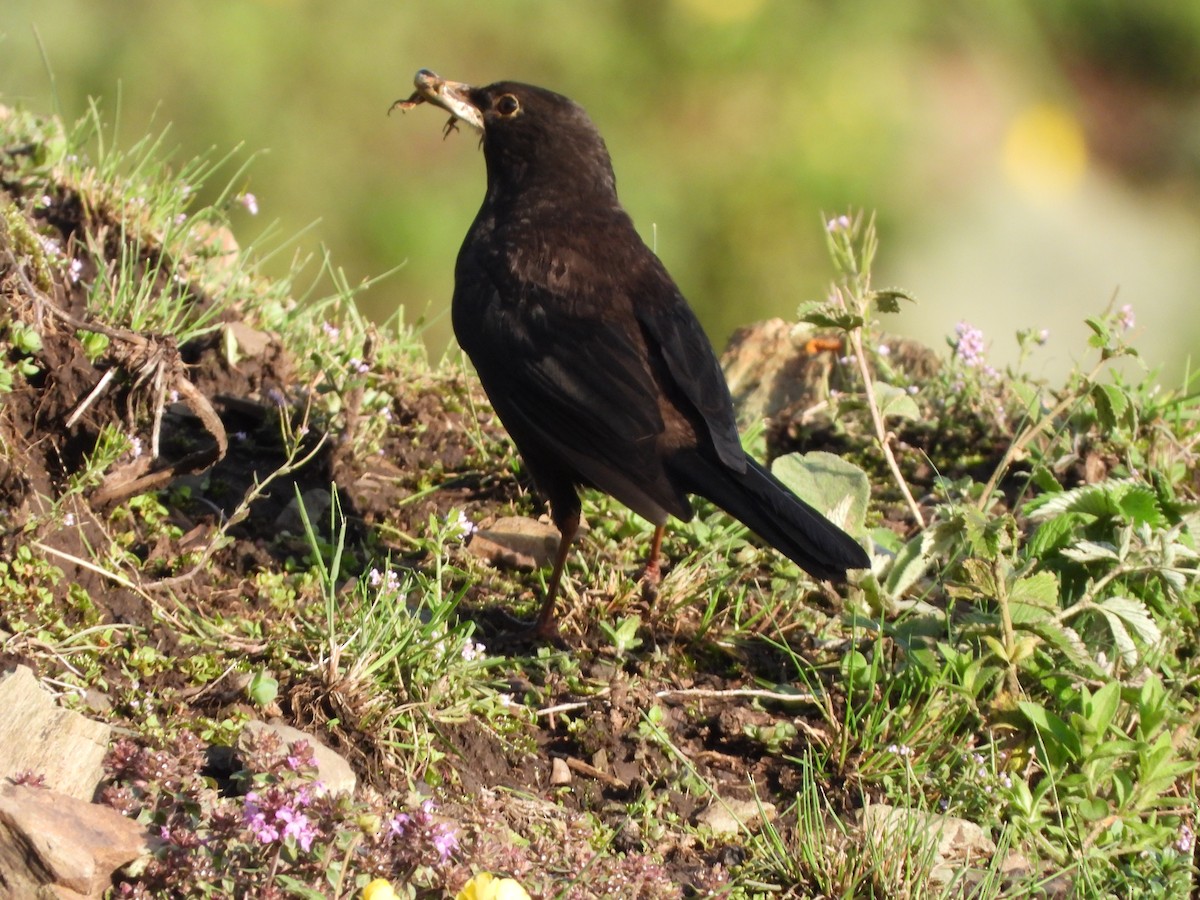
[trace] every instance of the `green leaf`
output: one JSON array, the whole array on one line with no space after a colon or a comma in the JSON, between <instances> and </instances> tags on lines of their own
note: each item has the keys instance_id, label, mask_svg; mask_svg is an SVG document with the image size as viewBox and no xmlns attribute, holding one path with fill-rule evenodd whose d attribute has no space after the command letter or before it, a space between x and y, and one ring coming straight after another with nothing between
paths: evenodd
<instances>
[{"instance_id":1,"label":"green leaf","mask_svg":"<svg viewBox=\"0 0 1200 900\"><path fill-rule=\"evenodd\" d=\"M1114 546L1108 543L1083 540L1078 542L1071 547L1062 549L1062 555L1077 562L1088 562L1104 560L1111 561L1119 561L1120 558Z\"/></svg>"},{"instance_id":2,"label":"green leaf","mask_svg":"<svg viewBox=\"0 0 1200 900\"><path fill-rule=\"evenodd\" d=\"M1067 762L1078 758L1082 748L1079 737L1063 720L1040 705L1031 701L1018 701L1018 708L1038 731L1047 761L1055 768L1059 768Z\"/></svg>"},{"instance_id":3,"label":"green leaf","mask_svg":"<svg viewBox=\"0 0 1200 900\"><path fill-rule=\"evenodd\" d=\"M1076 806L1082 818L1087 821L1094 822L1101 820L1109 814L1109 806L1107 802L1102 799L1093 797L1091 798L1083 797L1076 800Z\"/></svg>"},{"instance_id":4,"label":"green leaf","mask_svg":"<svg viewBox=\"0 0 1200 900\"><path fill-rule=\"evenodd\" d=\"M1120 697L1120 683L1114 680L1108 683L1094 694L1089 695L1084 687L1083 711L1088 727L1094 735L1101 738L1106 735L1118 708Z\"/></svg>"},{"instance_id":5,"label":"green leaf","mask_svg":"<svg viewBox=\"0 0 1200 900\"><path fill-rule=\"evenodd\" d=\"M819 328L829 328L844 331L850 331L864 326L864 319L860 316L844 310L835 314L827 312L814 312L800 317L801 321L811 324Z\"/></svg>"},{"instance_id":6,"label":"green leaf","mask_svg":"<svg viewBox=\"0 0 1200 900\"><path fill-rule=\"evenodd\" d=\"M1024 623L1023 628L1036 634L1068 659L1074 668L1090 677L1099 678L1108 677L1087 651L1087 647L1077 633L1072 629L1052 620Z\"/></svg>"},{"instance_id":7,"label":"green leaf","mask_svg":"<svg viewBox=\"0 0 1200 900\"><path fill-rule=\"evenodd\" d=\"M1092 386L1091 395L1099 422L1104 429L1111 430L1119 425L1128 424L1124 421L1131 404L1128 395L1116 385L1108 384L1097 384Z\"/></svg>"},{"instance_id":8,"label":"green leaf","mask_svg":"<svg viewBox=\"0 0 1200 900\"><path fill-rule=\"evenodd\" d=\"M870 493L870 484L867 474L860 468L836 455L822 451L814 451L806 454L792 453L776 459L771 468L772 473L800 498L811 505L853 536L863 532Z\"/></svg>"},{"instance_id":9,"label":"green leaf","mask_svg":"<svg viewBox=\"0 0 1200 900\"><path fill-rule=\"evenodd\" d=\"M1151 648L1156 648L1162 640L1162 632L1145 605L1138 599L1117 596L1106 598L1097 604L1107 615L1116 616L1131 629L1144 644Z\"/></svg>"},{"instance_id":10,"label":"green leaf","mask_svg":"<svg viewBox=\"0 0 1200 900\"><path fill-rule=\"evenodd\" d=\"M908 420L919 420L921 416L920 410L914 399L905 389L883 382L876 382L874 388L880 413L885 419L890 417Z\"/></svg>"},{"instance_id":11,"label":"green leaf","mask_svg":"<svg viewBox=\"0 0 1200 900\"><path fill-rule=\"evenodd\" d=\"M1025 625L1045 621L1053 617L1052 611L1041 605L1009 600L1009 615L1014 625Z\"/></svg>"},{"instance_id":12,"label":"green leaf","mask_svg":"<svg viewBox=\"0 0 1200 900\"><path fill-rule=\"evenodd\" d=\"M1131 480L1108 480L1097 484L1087 485L1053 495L1036 498L1027 505L1026 509L1030 518L1037 520L1047 519L1066 512L1082 513L1098 517L1118 516L1122 514L1118 501L1136 484Z\"/></svg>"},{"instance_id":13,"label":"green leaf","mask_svg":"<svg viewBox=\"0 0 1200 900\"><path fill-rule=\"evenodd\" d=\"M1046 520L1039 525L1027 543L1027 553L1029 557L1041 559L1046 557L1051 550L1059 548L1065 544L1068 538L1080 523L1080 518L1077 514L1065 513Z\"/></svg>"},{"instance_id":14,"label":"green leaf","mask_svg":"<svg viewBox=\"0 0 1200 900\"><path fill-rule=\"evenodd\" d=\"M273 702L278 696L279 682L264 669L259 669L252 676L246 688L249 699L258 707L265 707Z\"/></svg>"},{"instance_id":15,"label":"green leaf","mask_svg":"<svg viewBox=\"0 0 1200 900\"><path fill-rule=\"evenodd\" d=\"M1059 599L1059 585L1056 576L1049 572L1039 572L1017 579L1009 589L1009 597L1010 601L1039 606L1043 608L1057 610Z\"/></svg>"},{"instance_id":16,"label":"green leaf","mask_svg":"<svg viewBox=\"0 0 1200 900\"><path fill-rule=\"evenodd\" d=\"M925 530L907 542L894 557L888 570L884 583L885 589L890 597L895 599L903 596L913 584L919 580L927 570L933 558L932 549L935 543L934 534L929 530Z\"/></svg>"},{"instance_id":17,"label":"green leaf","mask_svg":"<svg viewBox=\"0 0 1200 900\"><path fill-rule=\"evenodd\" d=\"M900 300L916 303L916 299L909 293L899 288L889 288L871 292L868 299L875 303L878 312L892 314L900 312Z\"/></svg>"},{"instance_id":18,"label":"green leaf","mask_svg":"<svg viewBox=\"0 0 1200 900\"><path fill-rule=\"evenodd\" d=\"M1150 487L1138 485L1130 488L1119 501L1119 505L1126 518L1135 525L1147 524L1154 528L1166 527L1167 521L1159 506L1157 495Z\"/></svg>"}]
</instances>

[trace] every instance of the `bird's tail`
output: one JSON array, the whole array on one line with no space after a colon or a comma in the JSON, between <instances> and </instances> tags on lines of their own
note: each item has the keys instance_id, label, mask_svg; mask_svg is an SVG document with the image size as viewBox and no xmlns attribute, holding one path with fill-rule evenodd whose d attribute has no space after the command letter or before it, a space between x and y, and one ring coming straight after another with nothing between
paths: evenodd
<instances>
[{"instance_id":1,"label":"bird's tail","mask_svg":"<svg viewBox=\"0 0 1200 900\"><path fill-rule=\"evenodd\" d=\"M814 577L844 582L846 570L871 566L869 556L855 540L794 494L766 469L752 459L747 458L748 468L741 473L694 452L676 455L668 465L686 491L708 498Z\"/></svg>"}]
</instances>

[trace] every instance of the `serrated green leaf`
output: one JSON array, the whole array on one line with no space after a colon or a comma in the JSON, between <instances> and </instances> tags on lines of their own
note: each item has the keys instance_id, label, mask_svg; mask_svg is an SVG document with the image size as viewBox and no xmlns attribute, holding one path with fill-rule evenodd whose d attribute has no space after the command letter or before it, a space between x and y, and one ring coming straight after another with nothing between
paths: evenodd
<instances>
[{"instance_id":1,"label":"serrated green leaf","mask_svg":"<svg viewBox=\"0 0 1200 900\"><path fill-rule=\"evenodd\" d=\"M1119 505L1126 518L1135 525L1146 524L1154 528L1161 528L1166 526L1167 522L1159 506L1157 496L1151 488L1139 485L1131 488L1119 501Z\"/></svg>"},{"instance_id":2,"label":"serrated green leaf","mask_svg":"<svg viewBox=\"0 0 1200 900\"><path fill-rule=\"evenodd\" d=\"M1057 579L1051 572L1039 572L1018 579L1009 587L1009 597L1010 601L1039 606L1045 609L1058 610L1059 584Z\"/></svg>"},{"instance_id":3,"label":"serrated green leaf","mask_svg":"<svg viewBox=\"0 0 1200 900\"><path fill-rule=\"evenodd\" d=\"M831 314L827 312L813 312L800 317L800 321L808 323L820 328L827 328L850 331L863 326L865 321L861 316L847 312L840 312L836 314Z\"/></svg>"},{"instance_id":4,"label":"serrated green leaf","mask_svg":"<svg viewBox=\"0 0 1200 900\"><path fill-rule=\"evenodd\" d=\"M909 293L901 289L895 288L889 288L871 292L870 298L875 304L878 312L892 314L901 312L899 301L904 300L915 303L916 299Z\"/></svg>"},{"instance_id":5,"label":"serrated green leaf","mask_svg":"<svg viewBox=\"0 0 1200 900\"><path fill-rule=\"evenodd\" d=\"M1085 644L1075 630L1052 620L1024 624L1023 628L1036 634L1048 644L1067 658L1073 667L1091 677L1100 678L1107 677L1088 652Z\"/></svg>"},{"instance_id":6,"label":"serrated green leaf","mask_svg":"<svg viewBox=\"0 0 1200 900\"><path fill-rule=\"evenodd\" d=\"M991 564L984 560L976 558L971 558L963 561L962 566L969 579L970 586L985 597L994 599L999 593Z\"/></svg>"},{"instance_id":7,"label":"serrated green leaf","mask_svg":"<svg viewBox=\"0 0 1200 900\"><path fill-rule=\"evenodd\" d=\"M1113 545L1107 543L1088 541L1078 541L1072 546L1061 550L1062 555L1077 562L1089 562L1102 560L1119 561L1120 557Z\"/></svg>"},{"instance_id":8,"label":"serrated green leaf","mask_svg":"<svg viewBox=\"0 0 1200 900\"><path fill-rule=\"evenodd\" d=\"M1117 650L1124 664L1128 666L1136 665L1138 658L1138 649L1123 621L1119 616L1106 611L1102 611Z\"/></svg>"},{"instance_id":9,"label":"serrated green leaf","mask_svg":"<svg viewBox=\"0 0 1200 900\"><path fill-rule=\"evenodd\" d=\"M805 454L797 453L788 454L775 460L771 467L772 473L799 497L827 516L851 535L862 534L870 496L870 483L867 475L861 468L834 454L821 451L814 451Z\"/></svg>"},{"instance_id":10,"label":"serrated green leaf","mask_svg":"<svg viewBox=\"0 0 1200 900\"><path fill-rule=\"evenodd\" d=\"M1068 512L1080 513L1100 517L1121 515L1119 501L1135 484L1130 480L1109 480L1091 485L1087 485L1053 495L1035 498L1026 505L1027 514L1033 519L1038 520L1046 519Z\"/></svg>"},{"instance_id":11,"label":"serrated green leaf","mask_svg":"<svg viewBox=\"0 0 1200 900\"><path fill-rule=\"evenodd\" d=\"M1047 556L1050 551L1064 545L1081 520L1077 514L1066 513L1046 520L1039 525L1030 538L1026 546L1027 556L1040 559Z\"/></svg>"},{"instance_id":12,"label":"serrated green leaf","mask_svg":"<svg viewBox=\"0 0 1200 900\"><path fill-rule=\"evenodd\" d=\"M1162 631L1144 604L1139 600L1133 598L1116 596L1106 598L1097 605L1107 613L1117 616L1130 627L1142 642L1151 647L1155 647L1162 641Z\"/></svg>"},{"instance_id":13,"label":"serrated green leaf","mask_svg":"<svg viewBox=\"0 0 1200 900\"><path fill-rule=\"evenodd\" d=\"M1052 617L1052 612L1044 607L1036 604L1009 601L1009 615L1014 625L1023 625L1045 621Z\"/></svg>"},{"instance_id":14,"label":"serrated green leaf","mask_svg":"<svg viewBox=\"0 0 1200 900\"><path fill-rule=\"evenodd\" d=\"M1097 413L1098 420L1104 429L1111 430L1121 424L1130 405L1129 397L1118 387L1110 384L1094 384L1091 390L1091 398Z\"/></svg>"}]
</instances>

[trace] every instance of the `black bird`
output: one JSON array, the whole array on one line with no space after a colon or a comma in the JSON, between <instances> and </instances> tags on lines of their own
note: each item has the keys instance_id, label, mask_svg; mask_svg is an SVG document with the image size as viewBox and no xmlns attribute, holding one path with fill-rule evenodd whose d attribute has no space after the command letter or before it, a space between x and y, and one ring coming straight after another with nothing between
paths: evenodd
<instances>
[{"instance_id":1,"label":"black bird","mask_svg":"<svg viewBox=\"0 0 1200 900\"><path fill-rule=\"evenodd\" d=\"M729 390L716 356L691 308L658 258L641 239L617 198L614 174L604 141L582 107L563 95L514 81L479 87L447 81L423 69L415 76L416 91L401 108L428 101L452 113L447 132L460 120L481 131L487 174L487 193L457 257L452 312L454 335L473 363L488 396L550 508L561 537L548 590L535 625L540 635L555 635L554 601L581 513L578 487L594 487L617 498L656 526L647 571L655 578L663 531L670 515L688 522L694 515L688 493L708 498L816 578L843 581L848 569L869 567L869 557L856 541L798 498L742 449Z\"/></svg>"}]
</instances>

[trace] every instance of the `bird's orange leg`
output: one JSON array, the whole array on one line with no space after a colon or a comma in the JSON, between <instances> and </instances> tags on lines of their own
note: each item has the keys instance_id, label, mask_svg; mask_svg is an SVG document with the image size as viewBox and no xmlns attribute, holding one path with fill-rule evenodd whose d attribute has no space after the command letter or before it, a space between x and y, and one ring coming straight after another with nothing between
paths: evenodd
<instances>
[{"instance_id":1,"label":"bird's orange leg","mask_svg":"<svg viewBox=\"0 0 1200 900\"><path fill-rule=\"evenodd\" d=\"M665 524L656 526L646 564L641 577L643 598L649 605L657 598L657 590L661 579L660 558L661 547L665 532Z\"/></svg>"},{"instance_id":2,"label":"bird's orange leg","mask_svg":"<svg viewBox=\"0 0 1200 900\"><path fill-rule=\"evenodd\" d=\"M554 610L556 598L567 560L569 556L572 542L578 530L580 519L579 513L575 513L557 524L560 531L560 540L547 592L534 626L535 633L546 638L554 638L559 635Z\"/></svg>"}]
</instances>

